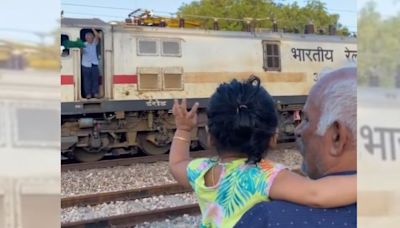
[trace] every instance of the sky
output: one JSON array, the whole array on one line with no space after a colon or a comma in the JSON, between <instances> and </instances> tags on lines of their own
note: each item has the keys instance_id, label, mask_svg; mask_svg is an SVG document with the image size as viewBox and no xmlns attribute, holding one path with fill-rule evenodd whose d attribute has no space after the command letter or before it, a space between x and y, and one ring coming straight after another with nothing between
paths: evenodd
<instances>
[{"instance_id":1,"label":"sky","mask_svg":"<svg viewBox=\"0 0 400 228\"><path fill-rule=\"evenodd\" d=\"M376 10L381 14L383 18L385 18L396 15L400 13L400 0L375 0L376 4L377 4L377 8ZM365 4L371 0L357 0L357 6L358 10L362 9Z\"/></svg>"},{"instance_id":2,"label":"sky","mask_svg":"<svg viewBox=\"0 0 400 228\"><path fill-rule=\"evenodd\" d=\"M59 25L58 19L60 15L60 1L54 0L1 0L0 17L0 39L5 39L13 41L26 42L30 43L33 42L40 42L40 38L31 31L35 31L44 33L48 33L56 29ZM53 40L48 38L47 42ZM11 30L18 30L16 31L9 31Z\"/></svg>"},{"instance_id":3,"label":"sky","mask_svg":"<svg viewBox=\"0 0 400 228\"><path fill-rule=\"evenodd\" d=\"M91 7L73 6L75 4L105 6L111 6L108 0L62 0L61 6L64 11L64 16L77 17L77 16L84 17L89 17L96 16L107 21L112 20L124 19L130 11L129 10L109 9L95 8ZM171 0L167 1L161 0L113 0L113 6L119 8L135 9L140 8L163 12L176 12L179 7L184 3L189 3L193 0ZM356 0L325 0L329 13L338 13L340 16L340 23L347 26L352 31L357 31L357 9ZM307 1L305 0L275 0L275 2L285 4L297 1L300 6L304 6Z\"/></svg>"},{"instance_id":4,"label":"sky","mask_svg":"<svg viewBox=\"0 0 400 228\"><path fill-rule=\"evenodd\" d=\"M57 0L11 0L7 1L3 0L1 4L0 25L0 39L12 40L21 42L40 42L39 36L33 34L32 31L47 33L55 30L59 25L59 20L61 9L64 9L64 16L75 17L84 17L89 18L96 17L107 21L124 19L130 11L139 8L152 10L160 12L176 12L179 7L184 3L188 3L193 0L95 0L61 0L61 2ZM352 31L357 31L357 8L360 9L368 0L325 0L328 12L333 13L338 13L340 16L340 23L346 26ZM379 0L377 5L380 12L386 16L397 14L400 10L400 0ZM109 9L66 5L69 4L80 4L102 6L111 6L115 8L126 8L124 9ZM274 0L277 2L284 3L290 3L297 1L301 6L305 4L307 0ZM45 41L50 42L53 40L49 37Z\"/></svg>"}]
</instances>

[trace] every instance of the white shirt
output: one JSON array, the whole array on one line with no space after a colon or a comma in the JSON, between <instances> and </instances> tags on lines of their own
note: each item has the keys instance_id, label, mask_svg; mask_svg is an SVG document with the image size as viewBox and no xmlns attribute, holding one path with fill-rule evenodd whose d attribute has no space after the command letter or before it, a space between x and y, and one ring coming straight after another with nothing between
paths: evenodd
<instances>
[{"instance_id":1,"label":"white shirt","mask_svg":"<svg viewBox=\"0 0 400 228\"><path fill-rule=\"evenodd\" d=\"M93 65L98 65L99 63L97 53L97 49L98 39L96 38L94 38L92 43L85 42L85 47L83 48L82 61L82 66L86 67L90 67Z\"/></svg>"}]
</instances>

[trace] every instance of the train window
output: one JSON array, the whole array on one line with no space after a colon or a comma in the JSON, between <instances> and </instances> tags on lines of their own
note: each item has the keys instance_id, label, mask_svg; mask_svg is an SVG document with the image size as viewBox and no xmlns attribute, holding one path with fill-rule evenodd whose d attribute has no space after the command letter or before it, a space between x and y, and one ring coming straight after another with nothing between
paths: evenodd
<instances>
[{"instance_id":1,"label":"train window","mask_svg":"<svg viewBox=\"0 0 400 228\"><path fill-rule=\"evenodd\" d=\"M158 40L156 39L146 39L140 38L137 43L138 45L137 50L137 54L138 56L142 55L147 56L155 56L159 55Z\"/></svg>"},{"instance_id":2,"label":"train window","mask_svg":"<svg viewBox=\"0 0 400 228\"><path fill-rule=\"evenodd\" d=\"M281 67L280 60L281 60L279 48L279 44L274 42L269 42L263 41L263 52L264 62L263 67L265 71L281 71Z\"/></svg>"},{"instance_id":3,"label":"train window","mask_svg":"<svg viewBox=\"0 0 400 228\"><path fill-rule=\"evenodd\" d=\"M60 112L59 110L43 108L47 106L52 106L47 103L43 104L29 104L23 105L17 104L13 109L14 112L13 115L14 142L16 146L55 146L59 145L60 133L59 126L53 125L48 123L56 122L60 122ZM41 130L45 125L46 131Z\"/></svg>"},{"instance_id":4,"label":"train window","mask_svg":"<svg viewBox=\"0 0 400 228\"><path fill-rule=\"evenodd\" d=\"M61 56L64 57L69 56L70 52L69 48L67 48L68 46L67 44L69 40L69 36L64 34L61 34Z\"/></svg>"},{"instance_id":5,"label":"train window","mask_svg":"<svg viewBox=\"0 0 400 228\"><path fill-rule=\"evenodd\" d=\"M169 56L180 57L181 55L181 48L180 41L178 40L163 40L162 43L161 48L161 52L162 56Z\"/></svg>"}]
</instances>

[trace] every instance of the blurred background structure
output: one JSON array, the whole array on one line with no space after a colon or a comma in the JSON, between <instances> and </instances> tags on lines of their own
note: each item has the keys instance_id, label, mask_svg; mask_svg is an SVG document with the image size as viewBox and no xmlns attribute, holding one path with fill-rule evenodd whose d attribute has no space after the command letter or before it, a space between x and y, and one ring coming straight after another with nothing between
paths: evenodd
<instances>
[{"instance_id":1,"label":"blurred background structure","mask_svg":"<svg viewBox=\"0 0 400 228\"><path fill-rule=\"evenodd\" d=\"M358 48L358 74L359 78L358 99L358 126L359 130L358 141L358 180L358 226L368 228L383 227L392 228L399 227L400 221L400 183L398 176L400 169L400 78L400 1L396 0L369 1L359 0L358 5L359 10L358 23L359 27Z\"/></svg>"},{"instance_id":2,"label":"blurred background structure","mask_svg":"<svg viewBox=\"0 0 400 228\"><path fill-rule=\"evenodd\" d=\"M358 31L361 35L358 41L358 48L363 51L358 60L360 76L359 80L359 84L363 86L368 85L373 87L400 88L400 61L398 60L400 51L400 1L394 0L385 0L381 1L359 1Z\"/></svg>"},{"instance_id":3,"label":"blurred background structure","mask_svg":"<svg viewBox=\"0 0 400 228\"><path fill-rule=\"evenodd\" d=\"M0 17L0 157L0 228L47 228L59 227L60 193L59 134L60 102L59 57L60 53L59 46L59 1L37 0L38 1L16 0L12 1L2 1Z\"/></svg>"},{"instance_id":4,"label":"blurred background structure","mask_svg":"<svg viewBox=\"0 0 400 228\"><path fill-rule=\"evenodd\" d=\"M27 34L35 34L39 38L40 42L30 42L6 39L0 39L0 69L21 70L27 69L46 70L50 70L57 71L59 68L59 47L58 30L52 31L48 33L30 31L28 30L19 30L0 28L0 32L5 31L15 33ZM53 43L47 43L44 41L47 37L51 37L53 39Z\"/></svg>"}]
</instances>

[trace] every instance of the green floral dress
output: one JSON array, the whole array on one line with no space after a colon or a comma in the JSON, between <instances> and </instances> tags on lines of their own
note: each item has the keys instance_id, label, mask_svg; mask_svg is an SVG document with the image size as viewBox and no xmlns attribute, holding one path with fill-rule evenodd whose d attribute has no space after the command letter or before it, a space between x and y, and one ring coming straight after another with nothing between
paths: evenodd
<instances>
[{"instance_id":1,"label":"green floral dress","mask_svg":"<svg viewBox=\"0 0 400 228\"><path fill-rule=\"evenodd\" d=\"M190 183L197 197L202 214L202 223L200 227L233 227L238 221L244 213L257 203L264 201L268 201L269 190L276 175L285 167L268 160L263 160L256 165L249 165L245 164L246 159L239 159L223 164L223 169L217 186L206 187L204 177L208 170L218 163L217 159L209 158L202 158L196 159L190 162L187 168L187 175Z\"/></svg>"}]
</instances>

